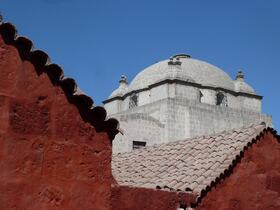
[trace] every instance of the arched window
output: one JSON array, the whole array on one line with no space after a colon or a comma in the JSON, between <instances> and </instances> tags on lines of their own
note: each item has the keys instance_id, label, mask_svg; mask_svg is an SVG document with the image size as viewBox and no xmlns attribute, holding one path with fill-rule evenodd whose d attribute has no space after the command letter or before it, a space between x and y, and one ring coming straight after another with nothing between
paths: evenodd
<instances>
[{"instance_id":1,"label":"arched window","mask_svg":"<svg viewBox=\"0 0 280 210\"><path fill-rule=\"evenodd\" d=\"M135 93L134 93L130 96L129 103L129 108L132 108L138 106L138 95Z\"/></svg>"},{"instance_id":2,"label":"arched window","mask_svg":"<svg viewBox=\"0 0 280 210\"><path fill-rule=\"evenodd\" d=\"M227 102L227 98L225 94L221 92L218 92L216 95L216 105L221 106L228 106Z\"/></svg>"}]
</instances>

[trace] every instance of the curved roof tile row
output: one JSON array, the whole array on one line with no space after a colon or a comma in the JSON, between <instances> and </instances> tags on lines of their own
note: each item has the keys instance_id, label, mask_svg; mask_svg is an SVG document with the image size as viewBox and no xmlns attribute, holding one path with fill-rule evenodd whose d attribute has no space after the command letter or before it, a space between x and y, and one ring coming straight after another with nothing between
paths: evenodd
<instances>
[{"instance_id":1,"label":"curved roof tile row","mask_svg":"<svg viewBox=\"0 0 280 210\"><path fill-rule=\"evenodd\" d=\"M120 154L113 156L112 164L113 174L118 184L130 186L158 189L169 189L179 191L191 191L198 196L198 203L206 193L222 179L231 174L234 167L243 156L245 150L257 141L266 132L272 132L275 136L277 132L270 128L266 128L265 125L259 124L220 133L210 136L203 136L165 144L157 145Z\"/></svg>"}]
</instances>

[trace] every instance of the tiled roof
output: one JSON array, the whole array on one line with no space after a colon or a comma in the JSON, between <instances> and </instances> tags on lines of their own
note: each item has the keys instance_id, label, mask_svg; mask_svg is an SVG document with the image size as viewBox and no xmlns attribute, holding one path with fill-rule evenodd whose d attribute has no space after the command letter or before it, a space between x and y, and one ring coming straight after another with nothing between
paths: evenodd
<instances>
[{"instance_id":1,"label":"tiled roof","mask_svg":"<svg viewBox=\"0 0 280 210\"><path fill-rule=\"evenodd\" d=\"M161 189L162 188L185 191L193 191L193 193L200 195L209 190L210 186L214 185L222 174L227 175L231 173L233 167L237 161L243 154L244 150L258 139L269 128L265 128L265 125L260 124L224 132L210 136L205 136L153 146L113 156L112 167L114 176L118 184L138 187L153 188Z\"/></svg>"},{"instance_id":2,"label":"tiled roof","mask_svg":"<svg viewBox=\"0 0 280 210\"><path fill-rule=\"evenodd\" d=\"M112 141L118 132L118 128L119 124L117 120L113 118L109 119L106 119L107 114L105 108L98 106L94 106L93 101L90 97L83 93L78 87L74 79L65 77L62 68L58 65L50 62L49 56L41 50L37 50L33 49L33 45L32 41L25 37L17 35L17 31L14 25L10 23L4 23L0 17L0 34L6 44L15 46L17 49L22 60L29 60L34 66L36 70L38 75L42 74L44 73L48 75L52 83L56 86L60 86L63 90L69 102L73 104L78 108L82 118L87 122L94 126L97 132L102 131L107 132Z\"/></svg>"}]
</instances>

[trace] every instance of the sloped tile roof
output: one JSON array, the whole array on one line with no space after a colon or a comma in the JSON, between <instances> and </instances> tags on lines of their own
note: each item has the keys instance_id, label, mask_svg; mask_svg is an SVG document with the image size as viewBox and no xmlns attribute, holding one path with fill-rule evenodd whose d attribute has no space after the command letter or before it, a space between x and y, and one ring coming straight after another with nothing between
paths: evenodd
<instances>
[{"instance_id":1,"label":"sloped tile roof","mask_svg":"<svg viewBox=\"0 0 280 210\"><path fill-rule=\"evenodd\" d=\"M210 136L203 136L195 138L163 144L136 150L126 153L120 154L113 156L112 165L113 174L118 184L138 187L153 188L165 188L184 191L192 191L196 194L202 194L221 174L228 173L231 167L235 165L236 159L243 152L246 147L259 137L265 129L265 125L260 124L224 132Z\"/></svg>"},{"instance_id":2,"label":"sloped tile roof","mask_svg":"<svg viewBox=\"0 0 280 210\"><path fill-rule=\"evenodd\" d=\"M27 60L31 62L34 66L38 75L46 73L49 77L53 85L61 87L66 95L69 102L75 105L78 109L80 113L82 118L87 122L94 126L97 132L102 131L107 132L111 140L113 140L115 136L119 131L118 127L119 125L118 121L114 118L106 119L107 115L106 111L103 107L99 106L94 106L93 100L79 89L74 79L65 77L62 69L58 64L51 63L49 56L41 50L35 50L32 41L25 37L18 35L16 28L13 24L9 23L2 22L2 18L0 18L0 34L6 44L15 46L22 60Z\"/></svg>"}]
</instances>

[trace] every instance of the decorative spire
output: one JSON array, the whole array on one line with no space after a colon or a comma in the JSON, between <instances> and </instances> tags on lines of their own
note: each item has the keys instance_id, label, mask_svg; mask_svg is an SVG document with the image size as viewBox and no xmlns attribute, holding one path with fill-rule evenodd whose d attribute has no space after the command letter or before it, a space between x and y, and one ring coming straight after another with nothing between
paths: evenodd
<instances>
[{"instance_id":1,"label":"decorative spire","mask_svg":"<svg viewBox=\"0 0 280 210\"><path fill-rule=\"evenodd\" d=\"M243 81L244 81L244 75L242 70L239 70L236 77L236 80Z\"/></svg>"},{"instance_id":2,"label":"decorative spire","mask_svg":"<svg viewBox=\"0 0 280 210\"><path fill-rule=\"evenodd\" d=\"M121 77L119 81L121 87L122 86L127 86L128 84L127 79L125 75L121 75Z\"/></svg>"},{"instance_id":3,"label":"decorative spire","mask_svg":"<svg viewBox=\"0 0 280 210\"><path fill-rule=\"evenodd\" d=\"M170 57L170 58L168 62L168 65L179 65L180 66L182 62L180 60L181 57L177 56L174 56ZM175 62L174 60L175 58Z\"/></svg>"}]
</instances>

